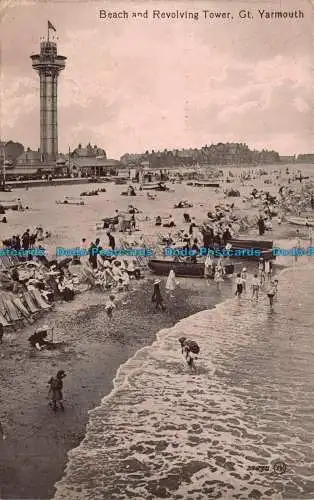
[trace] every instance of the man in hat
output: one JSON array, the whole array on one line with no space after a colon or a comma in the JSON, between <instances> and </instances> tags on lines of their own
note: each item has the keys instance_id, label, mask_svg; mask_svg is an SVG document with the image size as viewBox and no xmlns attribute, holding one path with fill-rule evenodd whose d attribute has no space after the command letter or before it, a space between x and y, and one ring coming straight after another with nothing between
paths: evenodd
<instances>
[{"instance_id":1,"label":"man in hat","mask_svg":"<svg viewBox=\"0 0 314 500\"><path fill-rule=\"evenodd\" d=\"M156 279L154 282L154 288L152 298L152 302L155 303L155 310L156 312L159 307L163 312L165 309L165 307L163 303L163 299L161 293L159 285L160 285L160 280Z\"/></svg>"}]
</instances>

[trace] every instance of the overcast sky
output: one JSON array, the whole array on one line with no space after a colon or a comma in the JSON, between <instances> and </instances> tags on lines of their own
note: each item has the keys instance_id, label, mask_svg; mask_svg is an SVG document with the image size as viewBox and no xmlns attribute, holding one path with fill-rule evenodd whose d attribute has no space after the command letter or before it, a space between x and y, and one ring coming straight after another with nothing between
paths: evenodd
<instances>
[{"instance_id":1,"label":"overcast sky","mask_svg":"<svg viewBox=\"0 0 314 500\"><path fill-rule=\"evenodd\" d=\"M48 18L57 29L59 53L68 57L66 68L59 76L59 150L65 152L70 147L89 142L105 148L109 157L116 158L126 152L140 152L153 149L195 147L218 142L246 142L250 147L275 149L282 154L314 152L313 125L313 44L312 40L313 12L310 1L236 2L215 1L156 2L50 1L12 2L3 0L4 16L1 23L1 46L2 50L1 77L2 83L1 138L17 140L36 150L39 146L39 78L31 66L30 55L39 52L40 38L46 35ZM152 20L153 9L168 11L229 11L234 18L229 20L205 20L202 14L199 19ZM148 9L149 19L132 19L109 20L99 19L99 8L112 12L124 9L130 12ZM260 20L258 10L296 10L304 11L304 19ZM239 9L249 9L255 19L239 20Z\"/></svg>"}]
</instances>

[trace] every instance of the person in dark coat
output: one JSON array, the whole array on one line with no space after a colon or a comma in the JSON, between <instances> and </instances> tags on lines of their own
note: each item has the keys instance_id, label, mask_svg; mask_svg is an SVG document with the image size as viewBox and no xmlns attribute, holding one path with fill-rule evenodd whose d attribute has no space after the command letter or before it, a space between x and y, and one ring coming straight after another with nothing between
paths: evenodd
<instances>
[{"instance_id":1,"label":"person in dark coat","mask_svg":"<svg viewBox=\"0 0 314 500\"><path fill-rule=\"evenodd\" d=\"M22 247L24 250L28 250L30 245L30 230L28 229L23 233L22 238Z\"/></svg>"},{"instance_id":2,"label":"person in dark coat","mask_svg":"<svg viewBox=\"0 0 314 500\"><path fill-rule=\"evenodd\" d=\"M91 266L93 269L97 269L97 254L99 247L100 240L98 237L95 241L95 243L92 242L89 249L89 262Z\"/></svg>"},{"instance_id":3,"label":"person in dark coat","mask_svg":"<svg viewBox=\"0 0 314 500\"><path fill-rule=\"evenodd\" d=\"M57 411L58 405L57 407L57 403L58 403L61 410L64 410L63 399L63 379L66 375L64 371L63 370L59 370L56 376L57 377L51 377L48 383L50 387L48 395L50 402L50 406L52 407L53 411Z\"/></svg>"},{"instance_id":4,"label":"person in dark coat","mask_svg":"<svg viewBox=\"0 0 314 500\"><path fill-rule=\"evenodd\" d=\"M259 235L263 235L265 231L265 224L264 219L260 216L258 220L258 223Z\"/></svg>"},{"instance_id":5,"label":"person in dark coat","mask_svg":"<svg viewBox=\"0 0 314 500\"><path fill-rule=\"evenodd\" d=\"M165 310L165 307L163 303L163 299L161 293L159 285L160 284L160 280L155 280L154 283L154 288L152 298L152 302L155 303L155 309L156 311L159 307L161 310Z\"/></svg>"},{"instance_id":6,"label":"person in dark coat","mask_svg":"<svg viewBox=\"0 0 314 500\"><path fill-rule=\"evenodd\" d=\"M115 239L113 235L109 232L107 232L107 234L109 241L109 247L113 250L115 250Z\"/></svg>"}]
</instances>

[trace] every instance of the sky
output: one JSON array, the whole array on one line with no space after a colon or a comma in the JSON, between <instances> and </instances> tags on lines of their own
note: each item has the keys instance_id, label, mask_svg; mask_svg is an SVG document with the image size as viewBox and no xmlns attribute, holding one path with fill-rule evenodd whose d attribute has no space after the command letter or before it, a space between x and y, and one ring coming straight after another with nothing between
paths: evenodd
<instances>
[{"instance_id":1,"label":"sky","mask_svg":"<svg viewBox=\"0 0 314 500\"><path fill-rule=\"evenodd\" d=\"M66 69L60 74L58 88L59 151L65 152L81 143L85 145L90 142L104 148L109 158L118 158L125 153L140 153L148 150L179 149L220 142L243 142L256 149L273 149L284 155L314 152L313 63L313 8L308 0L276 1L193 1L95 1L3 0L1 10L1 95L0 138L19 141L35 150L39 147L39 77L31 66L30 55L39 52L40 38L47 35L47 20L51 21L57 30L59 55L67 56ZM259 11L303 11L304 19L261 19ZM199 12L199 19L152 19L154 10L169 12ZM113 13L127 10L129 19L99 19L100 9ZM229 19L205 19L203 11L230 12ZM132 18L132 12L144 12L147 8L148 19ZM240 10L250 11L252 19L239 19Z\"/></svg>"}]
</instances>

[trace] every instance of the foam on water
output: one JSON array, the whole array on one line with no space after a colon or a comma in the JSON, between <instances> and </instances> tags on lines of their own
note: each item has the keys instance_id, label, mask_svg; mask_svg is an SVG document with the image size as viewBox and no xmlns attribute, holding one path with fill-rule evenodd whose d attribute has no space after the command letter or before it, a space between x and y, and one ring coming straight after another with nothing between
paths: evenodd
<instances>
[{"instance_id":1,"label":"foam on water","mask_svg":"<svg viewBox=\"0 0 314 500\"><path fill-rule=\"evenodd\" d=\"M201 312L181 321L172 328L160 331L154 344L141 350L118 370L112 393L104 398L100 406L91 412L86 436L80 446L70 452L66 475L58 484L55 500L151 499L166 498L188 500L204 500L210 498L240 498L305 499L314 498L314 456L313 445L314 431L313 416L314 348L313 285L314 266L286 270L280 275L278 300L272 313L264 296L257 305L246 299L229 299L213 310ZM196 340L201 347L197 375L190 375L181 359L178 338L183 334ZM285 462L287 469L283 475L274 470L274 463ZM268 471L252 470L255 465L270 467Z\"/></svg>"}]
</instances>

